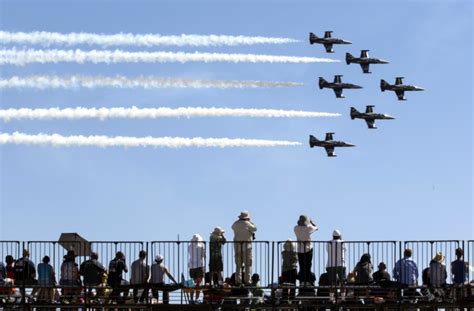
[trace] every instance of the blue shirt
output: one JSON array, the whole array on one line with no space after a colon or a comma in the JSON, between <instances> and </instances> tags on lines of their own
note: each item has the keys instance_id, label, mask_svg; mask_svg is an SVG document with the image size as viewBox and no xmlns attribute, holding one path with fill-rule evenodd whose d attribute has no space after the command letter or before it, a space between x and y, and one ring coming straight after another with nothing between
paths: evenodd
<instances>
[{"instance_id":1,"label":"blue shirt","mask_svg":"<svg viewBox=\"0 0 474 311\"><path fill-rule=\"evenodd\" d=\"M411 259L406 257L399 260L395 265L393 272L393 276L396 280L402 284L409 285L417 285L418 273L418 269L416 263Z\"/></svg>"}]
</instances>

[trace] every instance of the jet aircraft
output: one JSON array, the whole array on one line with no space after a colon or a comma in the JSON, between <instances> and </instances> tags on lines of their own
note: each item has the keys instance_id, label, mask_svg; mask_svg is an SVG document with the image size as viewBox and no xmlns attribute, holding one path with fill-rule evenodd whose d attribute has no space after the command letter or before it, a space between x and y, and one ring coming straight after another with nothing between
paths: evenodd
<instances>
[{"instance_id":1,"label":"jet aircraft","mask_svg":"<svg viewBox=\"0 0 474 311\"><path fill-rule=\"evenodd\" d=\"M385 60L374 58L370 58L368 54L369 50L361 50L361 54L359 58L355 57L349 53L346 53L346 61L347 65L354 63L360 64L360 65L362 69L363 73L371 73L369 70L369 65L372 64L388 64L389 62Z\"/></svg>"},{"instance_id":2,"label":"jet aircraft","mask_svg":"<svg viewBox=\"0 0 474 311\"><path fill-rule=\"evenodd\" d=\"M352 44L352 42L345 40L336 38L332 38L332 34L331 36L332 31L325 31L324 36L324 38L320 38L315 35L314 33L310 32L309 36L309 40L310 44L318 43L319 44L323 44L325 48L327 53L334 53L334 52L333 48L332 50L333 44Z\"/></svg>"},{"instance_id":3,"label":"jet aircraft","mask_svg":"<svg viewBox=\"0 0 474 311\"><path fill-rule=\"evenodd\" d=\"M383 92L386 90L395 91L396 94L398 98L398 100L407 100L404 96L404 92L407 91L424 91L424 89L420 87L411 85L404 85L403 82L404 77L396 77L395 85L391 85L384 80L382 78L380 85L381 91Z\"/></svg>"},{"instance_id":4,"label":"jet aircraft","mask_svg":"<svg viewBox=\"0 0 474 311\"><path fill-rule=\"evenodd\" d=\"M369 129L375 129L377 128L374 123L375 123L375 120L390 120L395 119L395 118L386 114L374 113L372 108L376 106L368 105L366 109L365 113L360 112L356 109L353 107L351 107L350 114L350 116L352 120L357 119L364 119L366 122Z\"/></svg>"},{"instance_id":5,"label":"jet aircraft","mask_svg":"<svg viewBox=\"0 0 474 311\"><path fill-rule=\"evenodd\" d=\"M334 78L334 82L327 82L324 78L320 77L319 78L319 88L321 89L325 88L329 88L333 89L335 94L337 98L344 98L344 97L343 93L342 95L343 89L359 89L363 87L354 84L346 83L342 83L341 79L342 75L335 75Z\"/></svg>"},{"instance_id":6,"label":"jet aircraft","mask_svg":"<svg viewBox=\"0 0 474 311\"><path fill-rule=\"evenodd\" d=\"M354 147L355 145L346 142L340 141L334 141L333 138L333 134L335 133L326 133L326 136L324 141L319 140L312 135L309 136L309 144L311 148L316 147L324 147L327 153L328 158L329 157L336 157L335 150L334 152L335 147Z\"/></svg>"}]
</instances>

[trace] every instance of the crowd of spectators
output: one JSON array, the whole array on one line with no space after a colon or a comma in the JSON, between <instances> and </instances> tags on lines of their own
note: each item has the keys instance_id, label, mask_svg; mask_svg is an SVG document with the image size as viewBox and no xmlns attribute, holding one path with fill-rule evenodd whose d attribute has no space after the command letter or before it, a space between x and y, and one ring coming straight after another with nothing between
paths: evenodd
<instances>
[{"instance_id":1,"label":"crowd of spectators","mask_svg":"<svg viewBox=\"0 0 474 311\"><path fill-rule=\"evenodd\" d=\"M227 243L224 230L220 227L215 227L209 238L208 251L202 235L194 234L188 244L187 257L189 280L183 276L179 284L166 265L162 255L156 255L152 264L148 266L147 253L143 250L139 251L137 259L131 263L130 278L126 280L124 276L129 270L124 253L119 250L106 268L99 260L99 254L90 252L90 258L78 265L75 250L68 250L60 267L59 284L54 267L50 263L50 258L46 254L36 268L30 257L30 252L25 249L22 257L15 260L10 254L6 256L5 263L0 262L0 295L10 295L18 289L22 298L28 296L24 288L33 288L29 296L41 301L73 301L79 297L106 297L110 301L121 302L132 298L135 303L149 302L150 296L158 302L162 291L162 303L169 304L169 292L183 287L188 288L187 294L191 303L197 303L203 300L210 299L203 290L207 288L216 290L228 289L237 295L252 295L254 301L265 301L265 294L260 284L260 276L252 271L253 256L252 249L257 227L251 220L249 212L243 210L232 226L235 269L231 277L224 278L223 246ZM319 228L307 215L300 215L294 230L296 240L289 239L283 243L281 254L281 269L277 287L282 300L291 301L298 296L328 297L335 294L335 289L344 285L355 285L352 294L357 297L366 296L370 290L373 295L387 298L391 288L403 289L406 296L415 296L419 294L418 289L419 270L417 264L413 259L412 249L405 249L402 258L395 262L391 276L384 261L377 264L377 271L373 271L371 254L366 253L362 255L352 271L346 271L346 247L340 230L335 229L332 234L332 239L326 243L326 271L317 277L312 271L314 251L311 237ZM448 286L448 275L443 252L438 252L422 272L422 285L426 288L420 292L431 297L444 298L449 292L449 288L468 284L469 264L464 259L463 249L459 248L455 250L456 259L450 265L451 286ZM343 295L347 294L346 290L338 292ZM205 268L208 253L208 269Z\"/></svg>"}]
</instances>

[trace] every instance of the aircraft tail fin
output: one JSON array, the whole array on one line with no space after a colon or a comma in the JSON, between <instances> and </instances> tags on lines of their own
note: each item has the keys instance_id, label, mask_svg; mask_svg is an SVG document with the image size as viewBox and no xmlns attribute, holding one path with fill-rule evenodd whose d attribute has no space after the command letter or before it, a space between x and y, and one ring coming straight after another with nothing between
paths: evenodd
<instances>
[{"instance_id":1,"label":"aircraft tail fin","mask_svg":"<svg viewBox=\"0 0 474 311\"><path fill-rule=\"evenodd\" d=\"M318 38L314 33L310 32L309 36L309 40L310 44L312 44L316 43L316 39L318 39Z\"/></svg>"},{"instance_id":2,"label":"aircraft tail fin","mask_svg":"<svg viewBox=\"0 0 474 311\"><path fill-rule=\"evenodd\" d=\"M356 108L352 107L351 106L350 115L350 116L353 121L358 113L359 115L359 111Z\"/></svg>"},{"instance_id":3,"label":"aircraft tail fin","mask_svg":"<svg viewBox=\"0 0 474 311\"><path fill-rule=\"evenodd\" d=\"M390 84L385 81L386 80L381 79L380 86L382 92L384 92L389 85Z\"/></svg>"},{"instance_id":4,"label":"aircraft tail fin","mask_svg":"<svg viewBox=\"0 0 474 311\"><path fill-rule=\"evenodd\" d=\"M322 89L329 83L324 79L325 78L320 77L319 78L319 88Z\"/></svg>"},{"instance_id":5,"label":"aircraft tail fin","mask_svg":"<svg viewBox=\"0 0 474 311\"><path fill-rule=\"evenodd\" d=\"M346 61L346 64L349 65L354 57L350 53L346 53L346 59L345 57Z\"/></svg>"},{"instance_id":6,"label":"aircraft tail fin","mask_svg":"<svg viewBox=\"0 0 474 311\"><path fill-rule=\"evenodd\" d=\"M312 135L309 135L309 144L311 148L315 147L317 142L320 141L317 138Z\"/></svg>"}]
</instances>

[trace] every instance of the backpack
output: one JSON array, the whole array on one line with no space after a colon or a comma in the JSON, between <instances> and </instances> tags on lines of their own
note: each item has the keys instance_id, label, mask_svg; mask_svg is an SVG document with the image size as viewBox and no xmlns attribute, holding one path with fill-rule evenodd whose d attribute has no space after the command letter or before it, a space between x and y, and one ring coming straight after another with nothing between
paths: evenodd
<instances>
[{"instance_id":1,"label":"backpack","mask_svg":"<svg viewBox=\"0 0 474 311\"><path fill-rule=\"evenodd\" d=\"M28 259L21 258L16 261L13 269L14 269L15 280L20 281L32 280L31 279L32 271L31 271Z\"/></svg>"}]
</instances>

